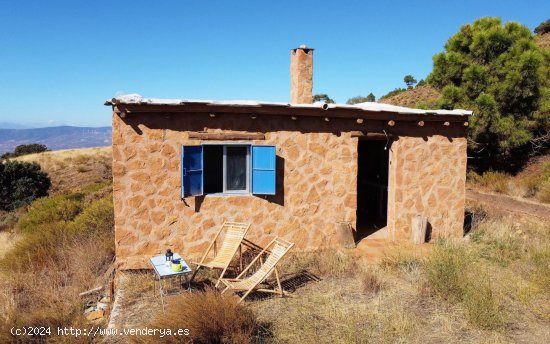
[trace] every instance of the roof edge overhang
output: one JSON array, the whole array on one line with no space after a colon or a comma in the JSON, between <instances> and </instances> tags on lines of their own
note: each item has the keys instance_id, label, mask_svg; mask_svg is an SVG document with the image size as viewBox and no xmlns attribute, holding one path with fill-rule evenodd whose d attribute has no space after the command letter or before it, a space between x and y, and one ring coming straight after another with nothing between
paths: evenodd
<instances>
[{"instance_id":1,"label":"roof edge overhang","mask_svg":"<svg viewBox=\"0 0 550 344\"><path fill-rule=\"evenodd\" d=\"M252 115L273 115L295 117L307 116L312 117L347 118L370 120L382 120L456 122L463 122L468 120L473 112L453 113L454 110L433 110L421 110L424 112L409 111L395 111L364 109L352 106L326 106L311 104L301 104L295 105L280 103L263 104L259 103L250 104L242 103L228 104L196 101L173 104L127 103L108 101L104 104L112 106L115 113L124 116L139 113L160 113L164 114L175 113L235 114Z\"/></svg>"}]
</instances>

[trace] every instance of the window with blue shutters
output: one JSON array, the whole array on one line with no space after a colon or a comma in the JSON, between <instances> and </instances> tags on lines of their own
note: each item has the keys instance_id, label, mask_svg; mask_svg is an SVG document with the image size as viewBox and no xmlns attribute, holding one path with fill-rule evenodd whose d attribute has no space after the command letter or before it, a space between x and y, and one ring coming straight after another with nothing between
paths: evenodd
<instances>
[{"instance_id":1,"label":"window with blue shutters","mask_svg":"<svg viewBox=\"0 0 550 344\"><path fill-rule=\"evenodd\" d=\"M198 146L183 146L181 159L182 173L182 197L195 196L207 194L247 194L251 193L259 195L275 195L276 189L276 153L275 146L269 146L234 144L206 144Z\"/></svg>"}]
</instances>

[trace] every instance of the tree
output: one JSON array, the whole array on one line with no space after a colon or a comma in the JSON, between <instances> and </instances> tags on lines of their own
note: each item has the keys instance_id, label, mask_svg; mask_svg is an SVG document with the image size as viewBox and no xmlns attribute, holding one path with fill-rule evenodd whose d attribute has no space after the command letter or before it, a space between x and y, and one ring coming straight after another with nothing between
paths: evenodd
<instances>
[{"instance_id":1,"label":"tree","mask_svg":"<svg viewBox=\"0 0 550 344\"><path fill-rule=\"evenodd\" d=\"M406 84L408 89L412 89L415 83L416 85L417 81L412 75L407 75L404 77L404 81Z\"/></svg>"},{"instance_id":2,"label":"tree","mask_svg":"<svg viewBox=\"0 0 550 344\"><path fill-rule=\"evenodd\" d=\"M358 96L351 98L346 101L346 104L351 105L366 102L375 102L376 99L373 93L371 91L366 97L362 96Z\"/></svg>"},{"instance_id":3,"label":"tree","mask_svg":"<svg viewBox=\"0 0 550 344\"><path fill-rule=\"evenodd\" d=\"M15 148L14 153L16 156L20 156L29 154L38 153L44 152L48 150L47 146L42 144L37 144L36 143L32 144L20 145Z\"/></svg>"},{"instance_id":4,"label":"tree","mask_svg":"<svg viewBox=\"0 0 550 344\"><path fill-rule=\"evenodd\" d=\"M549 19L540 24L534 29L534 33L541 35L546 33L550 32L550 19Z\"/></svg>"},{"instance_id":5,"label":"tree","mask_svg":"<svg viewBox=\"0 0 550 344\"><path fill-rule=\"evenodd\" d=\"M545 135L549 129L550 119L550 101L541 95L550 94L550 73L549 68L550 54L541 50L537 47L529 29L517 22L509 22L503 25L498 17L484 17L471 24L462 26L459 32L448 39L444 51L433 56L433 69L426 82L441 90L442 94L438 105L444 108L464 108L474 110L475 116L471 117L470 144L471 152L482 151L483 156L501 159L509 156L513 150L525 146L532 140Z\"/></svg>"},{"instance_id":6,"label":"tree","mask_svg":"<svg viewBox=\"0 0 550 344\"><path fill-rule=\"evenodd\" d=\"M49 150L46 145L33 143L35 144L30 144L18 145L15 149L13 153L6 153L0 156L0 158L8 158L21 156L29 154L38 153L44 152Z\"/></svg>"},{"instance_id":7,"label":"tree","mask_svg":"<svg viewBox=\"0 0 550 344\"><path fill-rule=\"evenodd\" d=\"M315 94L313 97L313 102L316 102L323 101L328 104L332 104L335 103L333 99L332 99L326 94Z\"/></svg>"},{"instance_id":8,"label":"tree","mask_svg":"<svg viewBox=\"0 0 550 344\"><path fill-rule=\"evenodd\" d=\"M10 211L31 202L36 198L46 196L48 190L51 185L51 182L47 174L41 170L40 166L36 163L32 163L13 161L0 162L0 210Z\"/></svg>"}]
</instances>

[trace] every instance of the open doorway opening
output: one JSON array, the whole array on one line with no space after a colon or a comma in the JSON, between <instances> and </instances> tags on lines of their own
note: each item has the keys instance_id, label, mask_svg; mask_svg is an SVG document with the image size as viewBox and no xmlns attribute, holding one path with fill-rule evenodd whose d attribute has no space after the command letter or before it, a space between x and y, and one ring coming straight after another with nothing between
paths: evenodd
<instances>
[{"instance_id":1,"label":"open doorway opening","mask_svg":"<svg viewBox=\"0 0 550 344\"><path fill-rule=\"evenodd\" d=\"M379 238L383 238L387 236L387 230L383 230L387 224L388 175L389 167L389 147L386 140L359 140L358 145L358 166L357 189L357 233L356 242L366 237Z\"/></svg>"}]
</instances>

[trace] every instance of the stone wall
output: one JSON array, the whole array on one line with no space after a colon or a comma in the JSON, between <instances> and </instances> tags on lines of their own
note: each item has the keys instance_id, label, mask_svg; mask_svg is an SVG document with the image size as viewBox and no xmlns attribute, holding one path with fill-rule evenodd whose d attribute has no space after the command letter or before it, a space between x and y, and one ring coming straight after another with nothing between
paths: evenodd
<instances>
[{"instance_id":1,"label":"stone wall","mask_svg":"<svg viewBox=\"0 0 550 344\"><path fill-rule=\"evenodd\" d=\"M463 233L466 166L466 141L465 137L451 138L439 135L428 137L401 137L392 143L391 152L388 199L388 225L390 229L390 235L392 239L409 239L412 219L416 214L426 216L432 231L432 239L440 237L460 237Z\"/></svg>"},{"instance_id":2,"label":"stone wall","mask_svg":"<svg viewBox=\"0 0 550 344\"><path fill-rule=\"evenodd\" d=\"M308 250L334 246L339 221L348 221L355 227L356 211L357 139L350 134L355 130L380 131L386 124L374 122L359 124L353 119L336 119L326 122L321 118L300 117L295 122L284 116L261 116L254 120L242 115L222 115L211 118L206 114L144 114L134 113L123 119L113 114L113 160L116 252L118 266L122 268L147 268L147 257L161 253L169 247L187 257L198 258L224 220L252 222L248 238L263 245L277 234L295 243L297 249ZM407 238L411 217L419 213L426 213L433 228L434 235L458 235L462 227L466 154L465 149L464 128L435 125L419 128L404 126L394 129L412 136L401 136L391 144L391 152L388 222L390 232L395 239ZM266 139L246 143L275 145L277 153L277 192L275 196L236 195L232 196L210 195L180 199L180 154L182 145L201 144L199 140L189 140L188 131L229 132L233 131L264 132Z\"/></svg>"}]
</instances>

